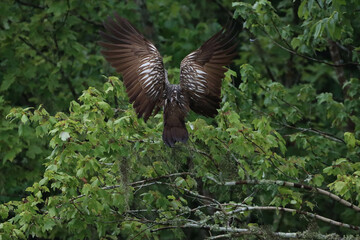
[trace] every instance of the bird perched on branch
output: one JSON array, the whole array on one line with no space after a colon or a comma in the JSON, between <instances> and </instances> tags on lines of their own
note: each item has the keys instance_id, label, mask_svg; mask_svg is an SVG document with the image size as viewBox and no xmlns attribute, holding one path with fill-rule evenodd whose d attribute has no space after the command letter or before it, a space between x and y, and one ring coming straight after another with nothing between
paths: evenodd
<instances>
[{"instance_id":1,"label":"bird perched on branch","mask_svg":"<svg viewBox=\"0 0 360 240\"><path fill-rule=\"evenodd\" d=\"M185 118L190 109L199 114L209 117L213 117L217 114L217 110L220 106L221 81L226 71L225 66L230 64L232 59L236 56L237 38L238 33L234 21L229 23L207 41L199 48L185 57L182 61L180 67L180 84L170 84L164 66L161 55L153 44L149 41L127 20L115 13L114 18L109 17L103 24L107 32L99 32L104 41L98 43L105 49L101 51L105 58L117 72L122 74L128 96L139 118L143 117L145 121L153 114L154 115L163 107L164 127L162 138L166 145L173 147L176 142L187 142L188 134L185 124Z\"/></svg>"}]
</instances>

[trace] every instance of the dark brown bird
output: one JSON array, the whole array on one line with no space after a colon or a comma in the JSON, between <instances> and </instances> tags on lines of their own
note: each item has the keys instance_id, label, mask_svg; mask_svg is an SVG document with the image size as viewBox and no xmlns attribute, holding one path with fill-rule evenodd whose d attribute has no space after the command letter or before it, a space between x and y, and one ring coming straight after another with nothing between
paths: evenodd
<instances>
[{"instance_id":1,"label":"dark brown bird","mask_svg":"<svg viewBox=\"0 0 360 240\"><path fill-rule=\"evenodd\" d=\"M198 49L188 55L182 60L180 68L180 84L170 84L164 66L161 55L153 44L149 41L125 19L116 14L114 19L110 17L104 22L105 32L99 32L104 40L98 43L105 49L101 51L105 58L117 72L122 74L128 96L139 118L143 117L145 121L152 115L157 113L160 108L164 107L164 128L162 138L166 145L173 147L176 142L187 142L188 134L185 124L185 118L190 109L199 114L209 117L213 117L217 114L217 110L220 106L221 81L226 71L225 66L230 64L232 59L236 56L237 32L234 21L228 24L220 31L213 36Z\"/></svg>"}]
</instances>

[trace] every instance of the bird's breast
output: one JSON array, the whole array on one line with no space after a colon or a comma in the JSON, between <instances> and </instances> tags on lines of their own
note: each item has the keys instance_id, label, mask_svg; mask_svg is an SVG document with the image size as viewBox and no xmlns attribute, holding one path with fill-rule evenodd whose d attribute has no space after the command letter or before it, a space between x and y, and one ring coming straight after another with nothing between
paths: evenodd
<instances>
[{"instance_id":1,"label":"bird's breast","mask_svg":"<svg viewBox=\"0 0 360 240\"><path fill-rule=\"evenodd\" d=\"M187 113L189 110L189 106L187 98L182 90L179 85L170 85L168 89L167 90L165 102L165 107L168 107L172 109L173 110L180 110Z\"/></svg>"}]
</instances>

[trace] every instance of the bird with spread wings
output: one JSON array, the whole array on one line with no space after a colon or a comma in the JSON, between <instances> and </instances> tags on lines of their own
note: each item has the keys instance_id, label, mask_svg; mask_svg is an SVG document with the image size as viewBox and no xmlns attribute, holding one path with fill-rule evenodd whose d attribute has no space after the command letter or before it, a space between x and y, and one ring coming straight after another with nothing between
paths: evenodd
<instances>
[{"instance_id":1,"label":"bird with spread wings","mask_svg":"<svg viewBox=\"0 0 360 240\"><path fill-rule=\"evenodd\" d=\"M187 142L188 134L185 124L185 118L190 109L196 113L209 117L215 117L221 101L221 82L227 69L223 67L230 64L236 55L237 39L238 32L233 20L207 41L199 48L185 57L182 61L180 67L180 84L170 84L164 66L161 55L153 44L148 40L127 20L115 13L114 18L109 17L103 24L107 32L99 32L104 41L98 43L104 48L101 52L113 68L123 76L123 81L129 98L139 118L143 117L145 121L152 115L154 115L163 107L164 127L162 138L165 144L172 147L178 142Z\"/></svg>"}]
</instances>

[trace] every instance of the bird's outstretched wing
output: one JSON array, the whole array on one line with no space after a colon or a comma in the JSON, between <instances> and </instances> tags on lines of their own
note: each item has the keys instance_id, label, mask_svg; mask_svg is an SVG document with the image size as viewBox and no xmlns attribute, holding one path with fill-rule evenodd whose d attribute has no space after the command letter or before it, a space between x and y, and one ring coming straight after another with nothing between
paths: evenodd
<instances>
[{"instance_id":1,"label":"bird's outstretched wing","mask_svg":"<svg viewBox=\"0 0 360 240\"><path fill-rule=\"evenodd\" d=\"M231 60L236 56L237 41L236 40L238 33L235 22L233 21L228 24L220 31L213 36L198 49L188 55L182 60L180 68L180 83L181 87L187 94L190 99L190 108L195 112L211 118L217 114L217 110L220 106L221 85L221 81L224 76L225 69L224 66L230 64Z\"/></svg>"},{"instance_id":2,"label":"bird's outstretched wing","mask_svg":"<svg viewBox=\"0 0 360 240\"><path fill-rule=\"evenodd\" d=\"M165 72L161 55L156 48L151 42L144 38L142 34L131 25L129 21L121 17L115 13L114 19L110 17L104 22L105 32L99 32L104 40L98 43L105 49L101 51L105 58L117 72L122 74L127 93L131 102L139 118L143 116L145 121L150 117L155 106L158 108L163 100L163 94L165 86Z\"/></svg>"}]
</instances>

